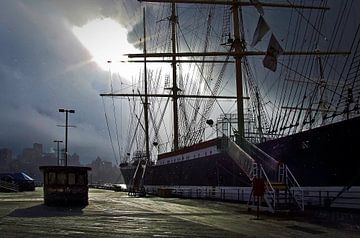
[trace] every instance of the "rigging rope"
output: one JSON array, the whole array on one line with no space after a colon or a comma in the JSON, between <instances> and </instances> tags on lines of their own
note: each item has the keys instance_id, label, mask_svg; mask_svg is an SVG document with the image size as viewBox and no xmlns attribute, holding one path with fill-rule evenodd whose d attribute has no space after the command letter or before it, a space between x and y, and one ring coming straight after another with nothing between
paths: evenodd
<instances>
[{"instance_id":1,"label":"rigging rope","mask_svg":"<svg viewBox=\"0 0 360 238\"><path fill-rule=\"evenodd\" d=\"M114 96L111 97L112 101L113 111L113 116L115 125L116 135L118 150L119 161L121 158L121 153L119 137L118 125L116 117L116 109L114 100ZM112 74L110 70L110 83L111 91L112 95L114 93L113 86Z\"/></svg>"},{"instance_id":2,"label":"rigging rope","mask_svg":"<svg viewBox=\"0 0 360 238\"><path fill-rule=\"evenodd\" d=\"M112 138L109 125L108 118L107 116L104 100L102 96L102 101L104 113L105 118L107 127L108 133L110 140L111 145L114 157L114 159L117 165L119 165L119 163L116 157L116 155L114 147Z\"/></svg>"}]
</instances>

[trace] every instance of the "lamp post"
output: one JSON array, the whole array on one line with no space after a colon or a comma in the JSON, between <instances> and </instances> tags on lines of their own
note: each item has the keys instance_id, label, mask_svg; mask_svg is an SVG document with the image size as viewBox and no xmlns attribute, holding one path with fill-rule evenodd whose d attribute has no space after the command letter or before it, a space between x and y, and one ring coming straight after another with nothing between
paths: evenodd
<instances>
[{"instance_id":1,"label":"lamp post","mask_svg":"<svg viewBox=\"0 0 360 238\"><path fill-rule=\"evenodd\" d=\"M65 109L61 108L60 110L59 108L59 112L65 112L66 117L65 132L65 166L67 166L68 152L67 153L68 137L68 113L75 113L75 110L71 109Z\"/></svg>"},{"instance_id":2,"label":"lamp post","mask_svg":"<svg viewBox=\"0 0 360 238\"><path fill-rule=\"evenodd\" d=\"M59 143L63 143L63 141L59 140L54 140L53 142L57 143L57 160L58 166L62 164L60 164L60 160L59 151L60 153Z\"/></svg>"}]
</instances>

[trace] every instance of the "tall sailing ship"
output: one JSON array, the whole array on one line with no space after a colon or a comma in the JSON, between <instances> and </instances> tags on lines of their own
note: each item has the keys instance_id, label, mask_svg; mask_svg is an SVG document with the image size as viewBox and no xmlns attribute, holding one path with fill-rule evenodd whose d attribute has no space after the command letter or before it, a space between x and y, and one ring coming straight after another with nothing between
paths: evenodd
<instances>
[{"instance_id":1,"label":"tall sailing ship","mask_svg":"<svg viewBox=\"0 0 360 238\"><path fill-rule=\"evenodd\" d=\"M152 22L146 22L144 11L142 53L128 55L130 62L144 64L138 87L133 87L131 92L100 94L104 96L127 98L129 104L131 119L128 126L133 132L128 134L127 144L121 154L120 170L129 189L154 191L164 187L176 190L189 187L208 188L251 186L253 179L257 176L254 167L262 169L266 177L280 178L284 173L281 166L286 164L289 172L301 186L346 186L359 185L360 164L357 149L360 130L359 104L360 92L360 71L359 22L354 22L351 16L354 12L354 1L279 1L275 2L252 0L246 1L230 0L142 0L151 12ZM152 34L146 33L150 25Z\"/></svg>"}]
</instances>

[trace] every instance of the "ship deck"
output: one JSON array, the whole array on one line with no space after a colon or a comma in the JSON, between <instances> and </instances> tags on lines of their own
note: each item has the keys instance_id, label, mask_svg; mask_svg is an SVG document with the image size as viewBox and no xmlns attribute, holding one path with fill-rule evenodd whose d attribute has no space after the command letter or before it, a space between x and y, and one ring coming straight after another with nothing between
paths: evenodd
<instances>
[{"instance_id":1,"label":"ship deck","mask_svg":"<svg viewBox=\"0 0 360 238\"><path fill-rule=\"evenodd\" d=\"M95 189L90 189L89 196L89 206L82 208L58 208L43 206L42 188L38 188L33 192L11 193L0 193L0 229L1 237L149 237L281 237L358 237L360 229L360 215L353 213L328 212L322 211L307 211L302 214L287 214L277 215L261 214L260 219L256 219L255 213L248 213L246 205L241 204L202 200L152 197L140 198L128 197L126 193Z\"/></svg>"}]
</instances>

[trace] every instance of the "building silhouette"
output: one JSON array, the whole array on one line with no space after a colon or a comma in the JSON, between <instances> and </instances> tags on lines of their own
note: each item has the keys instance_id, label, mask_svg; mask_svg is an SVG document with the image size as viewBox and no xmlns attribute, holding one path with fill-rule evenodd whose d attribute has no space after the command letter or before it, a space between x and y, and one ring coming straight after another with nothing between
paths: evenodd
<instances>
[{"instance_id":1,"label":"building silhouette","mask_svg":"<svg viewBox=\"0 0 360 238\"><path fill-rule=\"evenodd\" d=\"M39 169L40 166L54 166L58 165L57 155L56 151L44 152L42 143L34 143L31 148L24 148L21 153L15 158L12 150L8 148L0 148L0 173L19 173L24 172L34 179L38 183L42 183L43 179L43 175ZM120 173L119 169L110 162L98 157L86 166L93 168L89 176L89 182L98 183L115 183ZM68 166L81 166L80 157L77 153L68 154ZM60 152L60 161L61 159L63 162L64 154Z\"/></svg>"},{"instance_id":2,"label":"building silhouette","mask_svg":"<svg viewBox=\"0 0 360 238\"><path fill-rule=\"evenodd\" d=\"M13 154L12 155L12 150L8 148L2 148L4 149L0 149L0 172L4 172L6 168L7 168L9 163L11 162Z\"/></svg>"}]
</instances>

